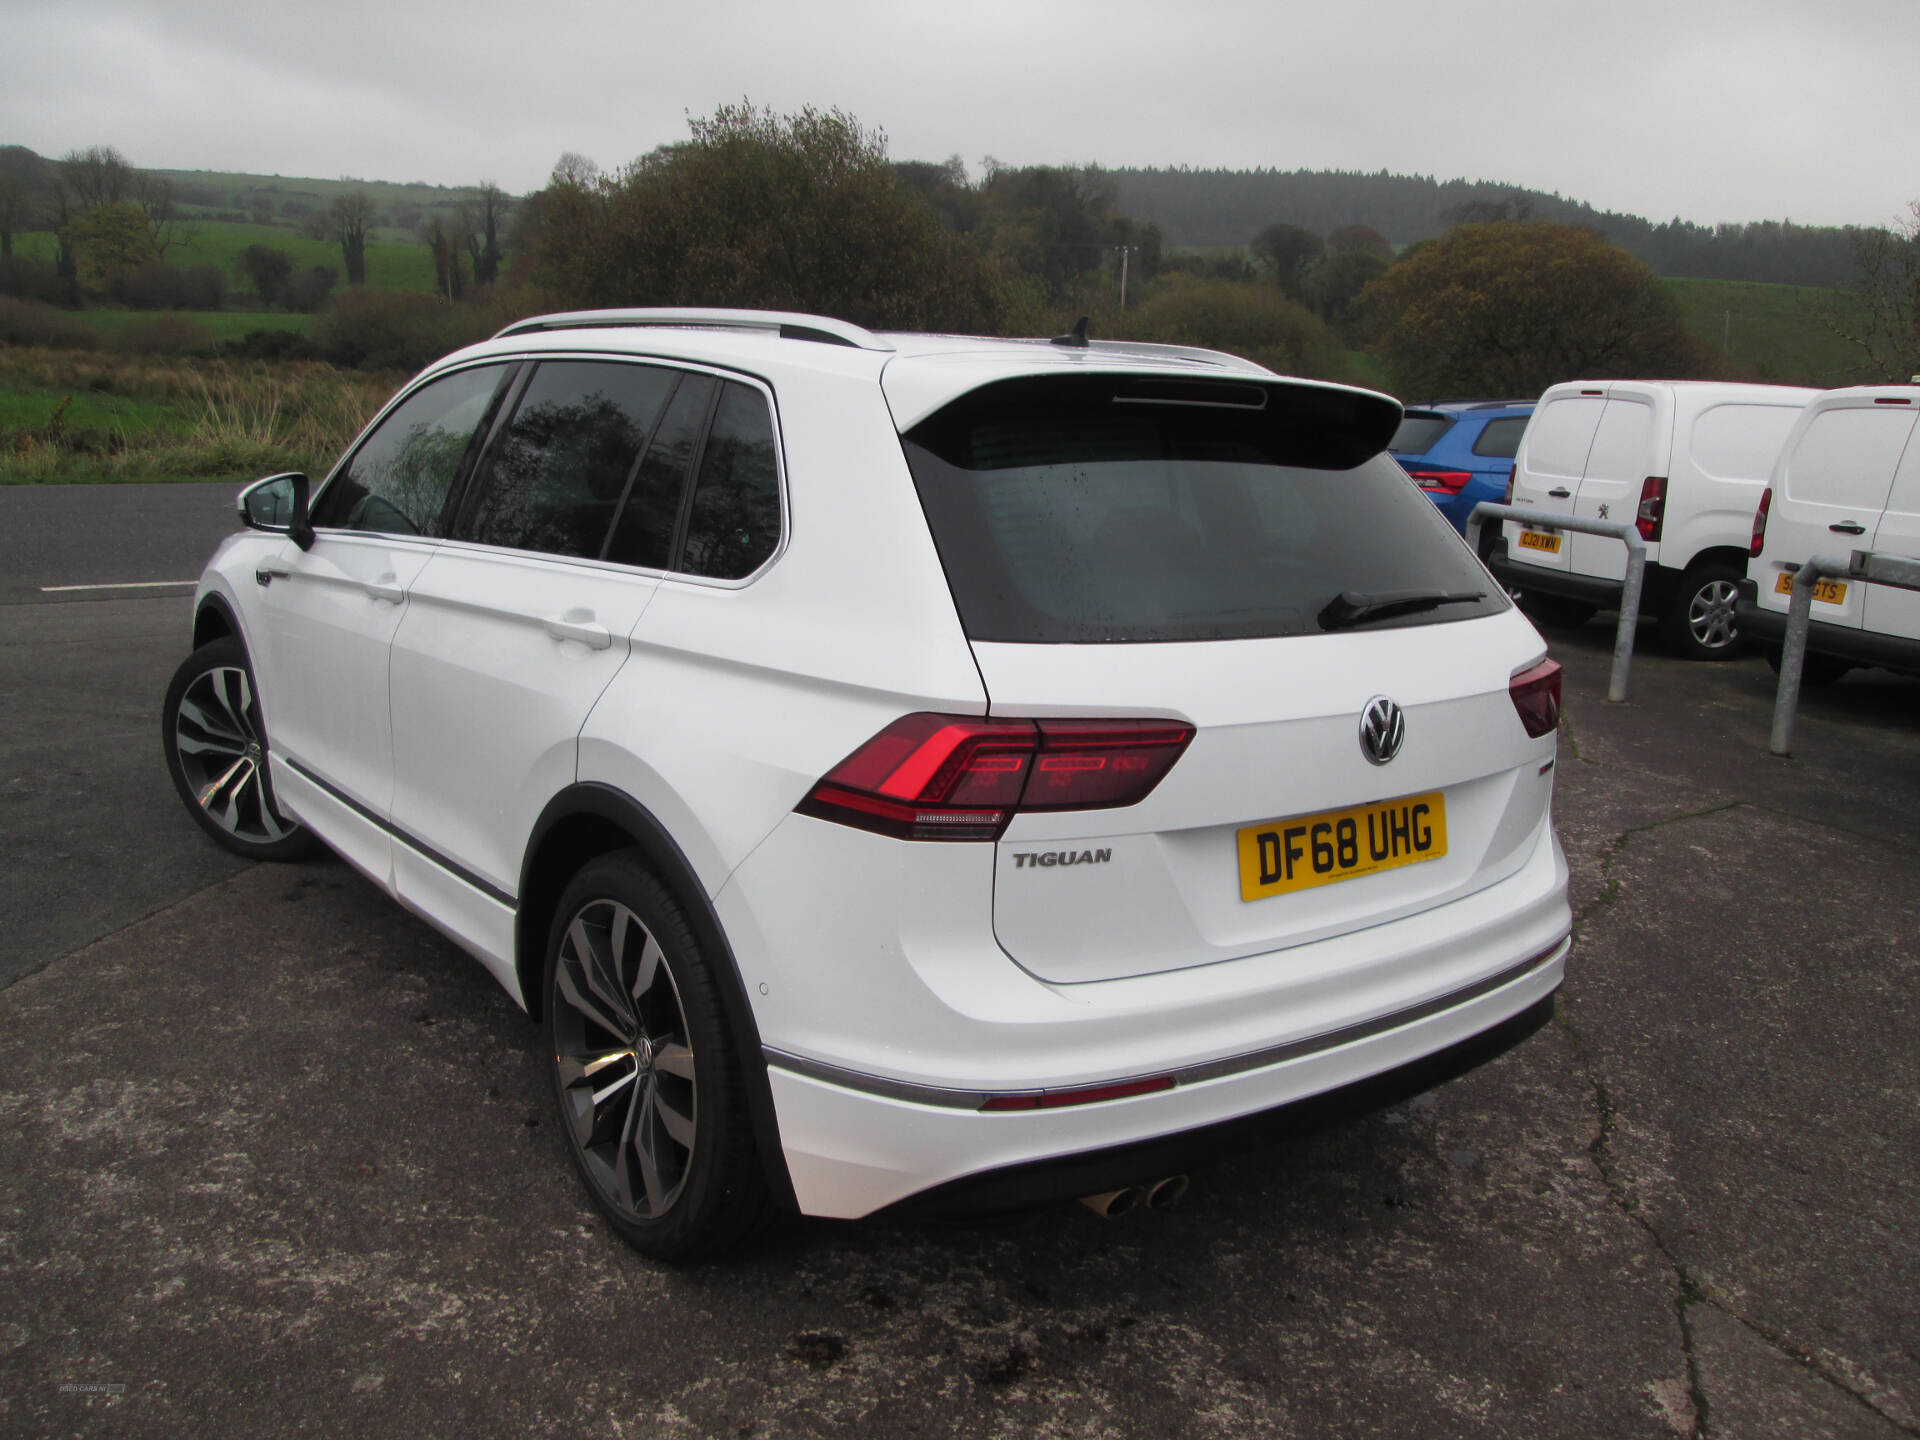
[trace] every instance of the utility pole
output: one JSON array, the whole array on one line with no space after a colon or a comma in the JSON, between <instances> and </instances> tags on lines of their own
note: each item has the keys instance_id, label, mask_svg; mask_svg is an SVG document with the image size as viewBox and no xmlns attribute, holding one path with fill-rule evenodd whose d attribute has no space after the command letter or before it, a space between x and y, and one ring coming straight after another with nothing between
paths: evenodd
<instances>
[{"instance_id":1,"label":"utility pole","mask_svg":"<svg viewBox=\"0 0 1920 1440\"><path fill-rule=\"evenodd\" d=\"M1128 263L1131 246L1123 245L1119 247L1122 257L1122 265L1120 281L1120 308L1124 311L1126 307L1126 303L1128 272Z\"/></svg>"}]
</instances>

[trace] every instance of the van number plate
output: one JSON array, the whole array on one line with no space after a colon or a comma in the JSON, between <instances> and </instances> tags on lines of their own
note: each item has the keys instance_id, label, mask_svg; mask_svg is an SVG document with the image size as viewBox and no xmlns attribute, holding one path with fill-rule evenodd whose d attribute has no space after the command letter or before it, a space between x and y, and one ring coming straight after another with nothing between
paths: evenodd
<instances>
[{"instance_id":1,"label":"van number plate","mask_svg":"<svg viewBox=\"0 0 1920 1440\"><path fill-rule=\"evenodd\" d=\"M1253 901L1442 857L1447 851L1444 795L1434 792L1353 808L1269 822L1240 829L1237 835L1242 901Z\"/></svg>"},{"instance_id":2,"label":"van number plate","mask_svg":"<svg viewBox=\"0 0 1920 1440\"><path fill-rule=\"evenodd\" d=\"M1824 578L1815 580L1813 595L1816 601L1838 606L1844 603L1847 587L1846 583ZM1775 594L1792 595L1794 577L1791 572L1783 571L1778 574L1775 587Z\"/></svg>"},{"instance_id":3,"label":"van number plate","mask_svg":"<svg viewBox=\"0 0 1920 1440\"><path fill-rule=\"evenodd\" d=\"M1561 547L1562 539L1560 535L1537 530L1523 529L1518 539L1519 547L1537 550L1557 555Z\"/></svg>"}]
</instances>

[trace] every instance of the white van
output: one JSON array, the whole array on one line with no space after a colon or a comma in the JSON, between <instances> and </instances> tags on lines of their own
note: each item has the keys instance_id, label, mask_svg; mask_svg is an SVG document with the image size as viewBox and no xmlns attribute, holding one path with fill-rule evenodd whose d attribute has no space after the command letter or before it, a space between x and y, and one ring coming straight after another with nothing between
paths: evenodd
<instances>
[{"instance_id":1,"label":"white van","mask_svg":"<svg viewBox=\"0 0 1920 1440\"><path fill-rule=\"evenodd\" d=\"M1807 407L1788 438L1753 519L1748 576L1738 608L1740 628L1777 647L1784 635L1794 573L1811 555L1823 553L1843 559L1856 550L1920 558L1920 384L1852 387L1824 393ZM1844 579L1817 582L1804 676L1815 682L1834 679L1853 665L1877 665L1920 675L1920 592Z\"/></svg>"},{"instance_id":2,"label":"white van","mask_svg":"<svg viewBox=\"0 0 1920 1440\"><path fill-rule=\"evenodd\" d=\"M1551 386L1543 395L1520 444L1513 476L1512 503L1591 519L1634 520L1648 548L1641 614L1657 617L1673 652L1694 659L1728 659L1740 650L1735 617L1736 588L1745 571L1753 512L1785 437L1816 390L1785 386L1681 381L1578 381ZM1488 563L1539 622L1578 626L1600 608L1618 608L1628 552L1615 538L1506 523L1506 551L1495 549Z\"/></svg>"}]
</instances>

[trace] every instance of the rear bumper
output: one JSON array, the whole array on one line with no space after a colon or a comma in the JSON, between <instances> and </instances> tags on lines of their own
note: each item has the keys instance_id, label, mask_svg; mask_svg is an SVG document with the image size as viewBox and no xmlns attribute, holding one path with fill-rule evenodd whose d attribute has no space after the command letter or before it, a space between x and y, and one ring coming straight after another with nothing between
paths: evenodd
<instances>
[{"instance_id":1,"label":"rear bumper","mask_svg":"<svg viewBox=\"0 0 1920 1440\"><path fill-rule=\"evenodd\" d=\"M1858 665L1875 666L1920 675L1920 640L1816 621L1809 624L1807 644L1810 653L1828 656ZM1787 627L1787 613L1758 605L1756 582L1750 579L1740 582L1740 598L1736 606L1736 621L1741 633L1769 646L1782 645Z\"/></svg>"},{"instance_id":2,"label":"rear bumper","mask_svg":"<svg viewBox=\"0 0 1920 1440\"><path fill-rule=\"evenodd\" d=\"M1497 989L1390 1030L1265 1067L1132 1098L1047 1111L992 1113L933 1106L838 1086L771 1063L769 1073L788 1169L803 1212L855 1219L891 1206L947 1214L999 1210L1156 1179L1256 1143L1269 1127L1304 1128L1427 1089L1518 1043L1549 1016L1570 943L1563 940L1534 968Z\"/></svg>"}]
</instances>

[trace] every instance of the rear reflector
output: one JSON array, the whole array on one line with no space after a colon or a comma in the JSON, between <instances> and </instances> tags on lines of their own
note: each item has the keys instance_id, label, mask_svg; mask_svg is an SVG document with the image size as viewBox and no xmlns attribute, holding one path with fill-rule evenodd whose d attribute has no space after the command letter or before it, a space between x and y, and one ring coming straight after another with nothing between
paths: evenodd
<instances>
[{"instance_id":1,"label":"rear reflector","mask_svg":"<svg viewBox=\"0 0 1920 1440\"><path fill-rule=\"evenodd\" d=\"M1667 482L1666 477L1648 477L1644 480L1636 515L1636 526L1643 540L1649 543L1657 542L1661 538Z\"/></svg>"},{"instance_id":2,"label":"rear reflector","mask_svg":"<svg viewBox=\"0 0 1920 1440\"><path fill-rule=\"evenodd\" d=\"M1509 686L1510 696L1528 737L1539 738L1557 729L1561 707L1562 667L1550 658L1545 658L1535 664L1512 675Z\"/></svg>"},{"instance_id":3,"label":"rear reflector","mask_svg":"<svg viewBox=\"0 0 1920 1440\"><path fill-rule=\"evenodd\" d=\"M1771 487L1764 488L1755 513L1750 543L1750 557L1759 557L1763 551L1771 501Z\"/></svg>"},{"instance_id":4,"label":"rear reflector","mask_svg":"<svg viewBox=\"0 0 1920 1440\"><path fill-rule=\"evenodd\" d=\"M1172 1089L1175 1083L1172 1076L1160 1076L1147 1079L1047 1092L991 1096L980 1107L982 1111L1013 1111L1055 1108L1093 1103Z\"/></svg>"},{"instance_id":5,"label":"rear reflector","mask_svg":"<svg viewBox=\"0 0 1920 1440\"><path fill-rule=\"evenodd\" d=\"M1411 469L1406 472L1422 490L1437 491L1457 495L1473 478L1472 472L1444 470Z\"/></svg>"},{"instance_id":6,"label":"rear reflector","mask_svg":"<svg viewBox=\"0 0 1920 1440\"><path fill-rule=\"evenodd\" d=\"M908 840L994 840L1019 811L1109 808L1138 803L1155 788L1194 736L1193 726L1166 720L1000 720L924 713L902 716L833 768L795 808L800 813Z\"/></svg>"}]
</instances>

